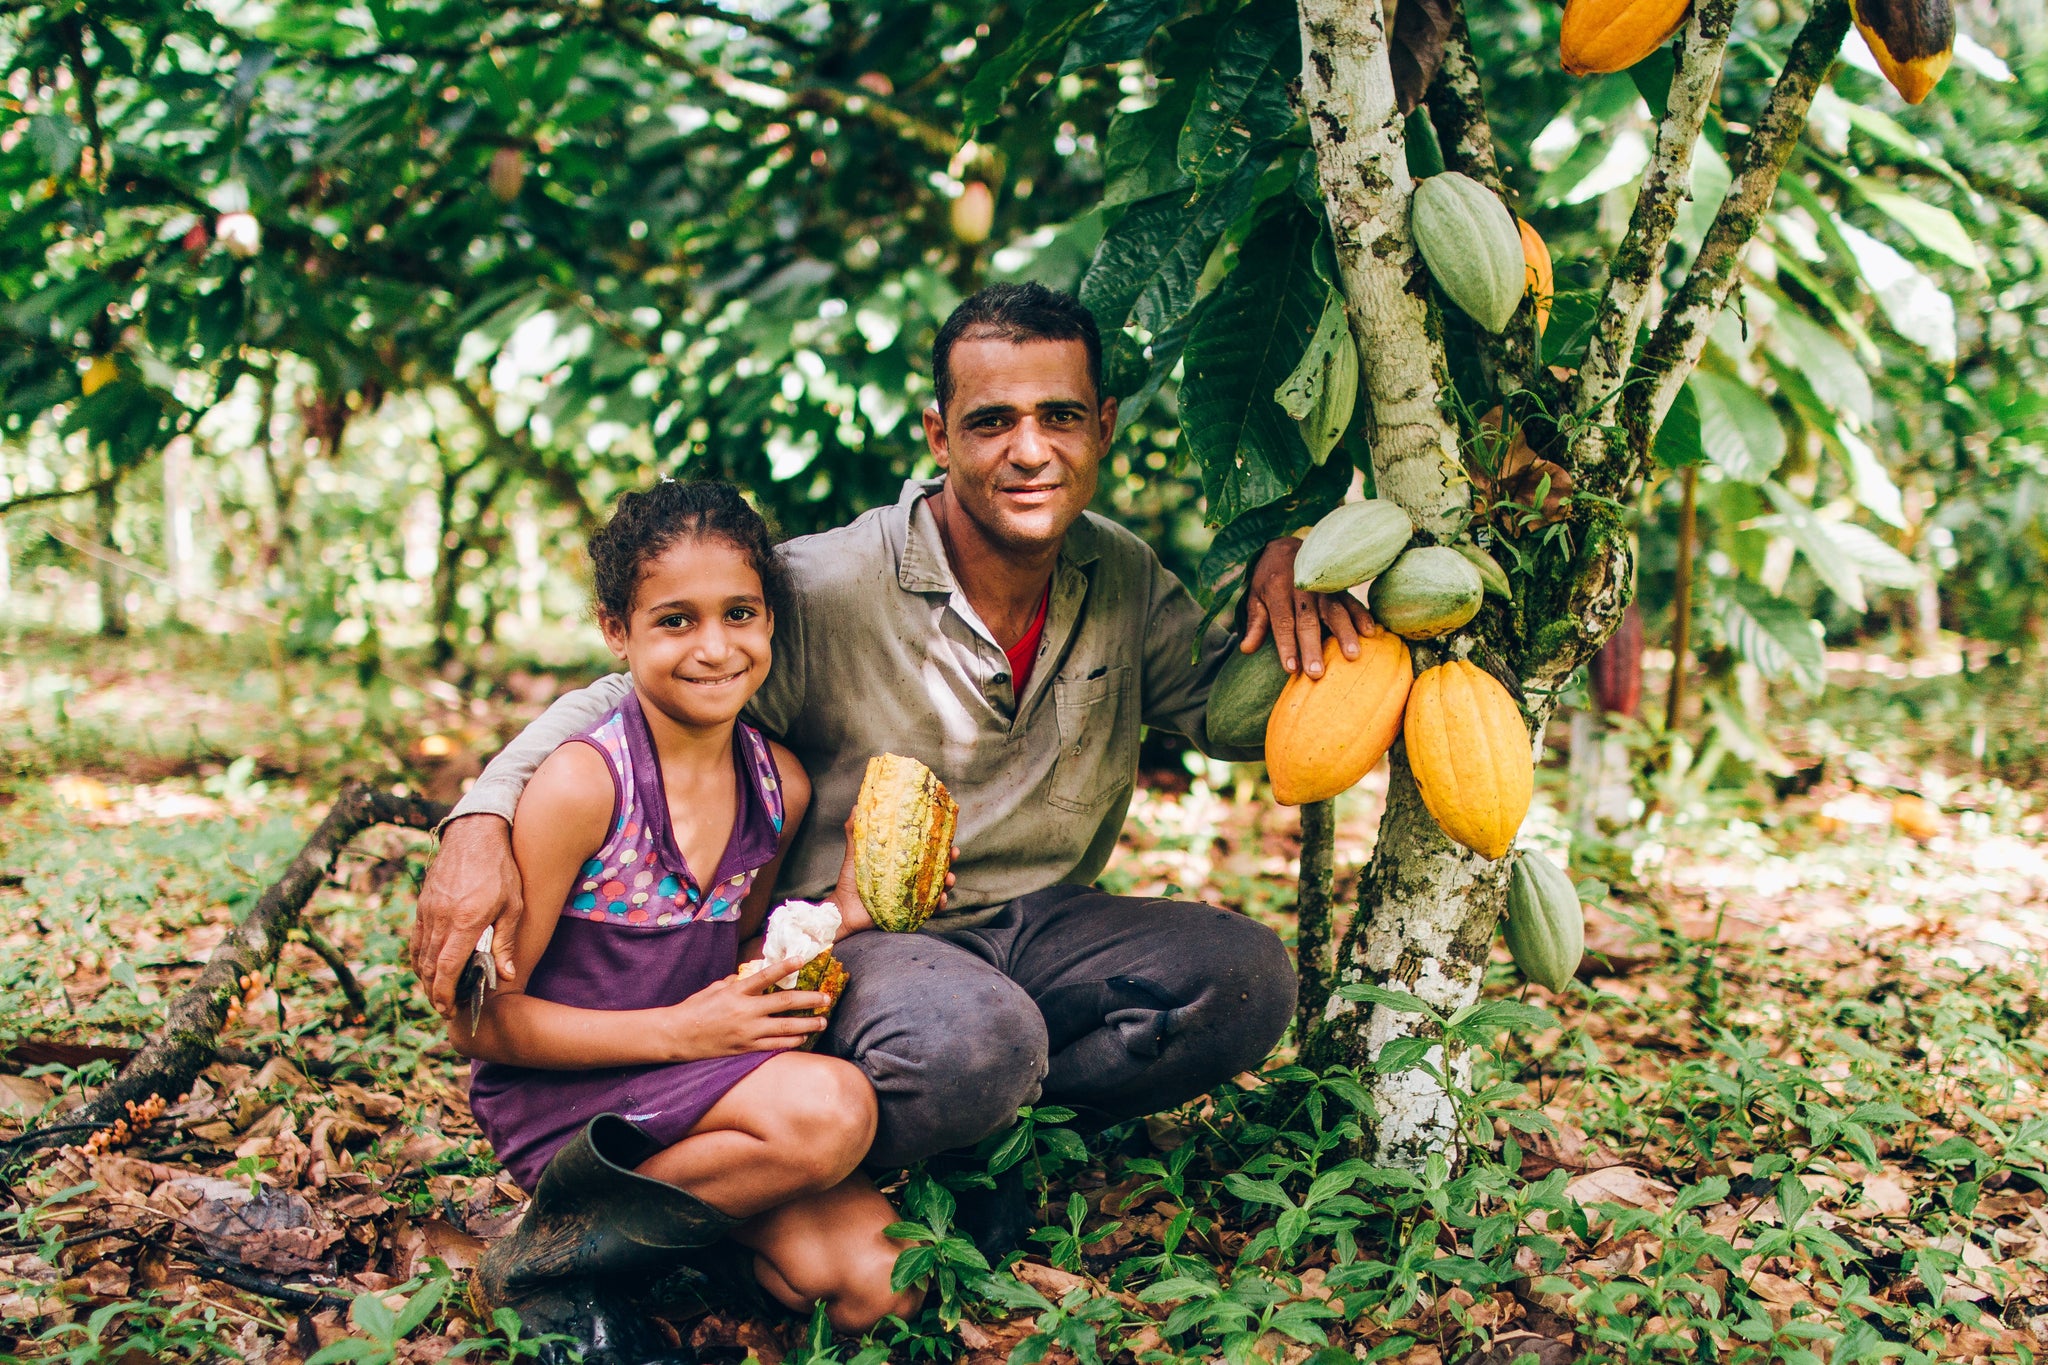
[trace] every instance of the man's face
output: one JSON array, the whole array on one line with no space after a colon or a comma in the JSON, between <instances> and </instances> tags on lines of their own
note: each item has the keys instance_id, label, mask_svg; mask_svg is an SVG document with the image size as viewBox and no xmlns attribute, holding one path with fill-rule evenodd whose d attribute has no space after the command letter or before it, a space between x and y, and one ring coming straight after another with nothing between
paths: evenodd
<instances>
[{"instance_id":1,"label":"man's face","mask_svg":"<svg viewBox=\"0 0 2048 1365\"><path fill-rule=\"evenodd\" d=\"M1116 400L1100 398L1090 378L1085 345L1080 340L1011 342L1000 338L971 336L956 343L949 356L954 388L943 416L933 407L923 414L928 443L939 466L947 471L950 494L985 537L998 546L1028 554L1055 547L1089 504L1096 490L1100 463L1115 431Z\"/></svg>"}]
</instances>

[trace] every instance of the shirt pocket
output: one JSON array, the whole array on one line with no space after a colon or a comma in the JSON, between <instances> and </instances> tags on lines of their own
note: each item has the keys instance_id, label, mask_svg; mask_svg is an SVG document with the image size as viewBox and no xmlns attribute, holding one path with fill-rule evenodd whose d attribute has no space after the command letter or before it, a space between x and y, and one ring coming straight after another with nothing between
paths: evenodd
<instances>
[{"instance_id":1,"label":"shirt pocket","mask_svg":"<svg viewBox=\"0 0 2048 1365\"><path fill-rule=\"evenodd\" d=\"M1129 668L1120 664L1083 677L1056 679L1053 690L1060 740L1048 799L1051 805L1076 812L1093 813L1134 783L1138 734L1125 699Z\"/></svg>"}]
</instances>

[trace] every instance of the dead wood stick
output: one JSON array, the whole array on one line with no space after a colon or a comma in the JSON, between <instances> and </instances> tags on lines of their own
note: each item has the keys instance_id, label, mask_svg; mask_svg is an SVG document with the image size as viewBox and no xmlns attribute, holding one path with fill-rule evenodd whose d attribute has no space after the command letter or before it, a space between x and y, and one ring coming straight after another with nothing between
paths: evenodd
<instances>
[{"instance_id":1,"label":"dead wood stick","mask_svg":"<svg viewBox=\"0 0 2048 1365\"><path fill-rule=\"evenodd\" d=\"M241 995L243 977L267 973L309 901L330 873L342 850L362 831L381 822L431 830L447 813L447 806L420 798L400 796L357 782L343 790L328 813L282 875L215 950L195 983L170 1006L165 1024L140 1047L117 1077L58 1128L32 1131L16 1141L19 1146L86 1126L107 1127L128 1117L129 1107L158 1095L173 1103L219 1054L219 1035L227 1021L230 1003Z\"/></svg>"}]
</instances>

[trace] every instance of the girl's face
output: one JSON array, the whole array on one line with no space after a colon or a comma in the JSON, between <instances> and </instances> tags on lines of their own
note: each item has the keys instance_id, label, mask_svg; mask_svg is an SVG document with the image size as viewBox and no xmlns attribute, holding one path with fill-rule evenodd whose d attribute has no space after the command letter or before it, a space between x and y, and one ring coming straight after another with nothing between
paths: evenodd
<instances>
[{"instance_id":1,"label":"girl's face","mask_svg":"<svg viewBox=\"0 0 2048 1365\"><path fill-rule=\"evenodd\" d=\"M740 551L724 539L685 536L642 566L629 621L603 620L603 629L609 649L626 665L641 695L677 724L695 728L730 724L765 679L771 662L772 615L767 606L760 577Z\"/></svg>"}]
</instances>

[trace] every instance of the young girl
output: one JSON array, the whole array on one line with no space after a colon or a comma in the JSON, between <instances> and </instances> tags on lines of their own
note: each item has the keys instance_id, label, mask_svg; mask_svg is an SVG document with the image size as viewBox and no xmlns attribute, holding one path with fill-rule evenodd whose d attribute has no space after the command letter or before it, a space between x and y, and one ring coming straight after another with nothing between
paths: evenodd
<instances>
[{"instance_id":1,"label":"young girl","mask_svg":"<svg viewBox=\"0 0 2048 1365\"><path fill-rule=\"evenodd\" d=\"M793 1049L825 1027L823 993L769 990L800 962L771 963L750 977L736 976L741 946L760 932L781 858L806 813L810 783L791 754L737 718L768 672L781 571L762 520L729 484L664 481L645 493L628 493L591 544L598 618L608 645L630 674L633 690L605 721L561 746L539 767L519 803L511 832L528 908L517 939L515 982L489 999L473 1032L459 1010L450 1035L473 1065L471 1109L505 1166L550 1217L542 1170L600 1114L621 1114L644 1135L647 1157L626 1164L737 1221L729 1236L755 1252L754 1272L768 1294L800 1313L822 1298L836 1328L862 1331L886 1315L914 1312L919 1295L889 1289L898 1244L883 1234L896 1215L856 1170L875 1134L873 1087L852 1063Z\"/></svg>"}]
</instances>

